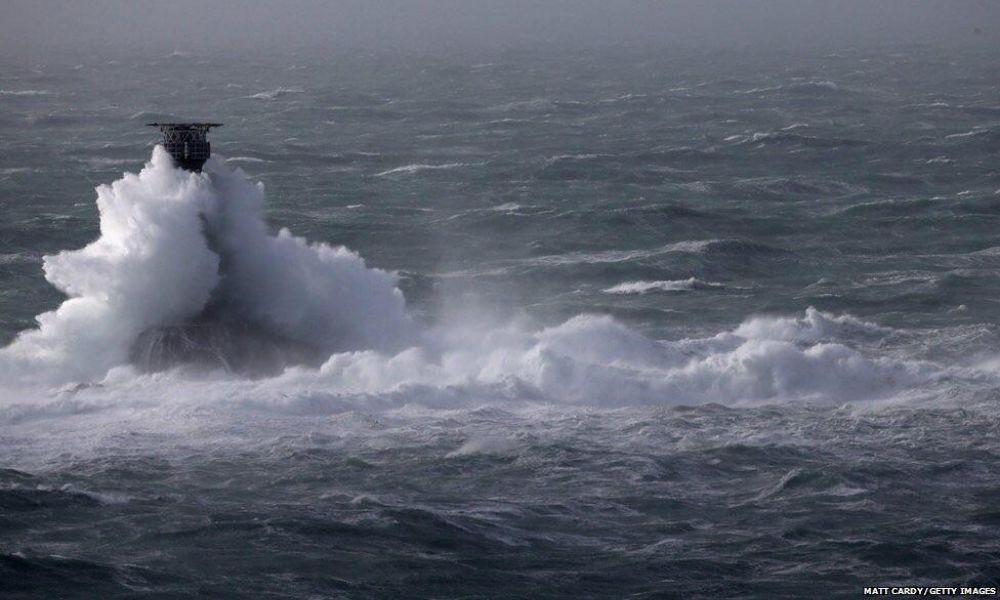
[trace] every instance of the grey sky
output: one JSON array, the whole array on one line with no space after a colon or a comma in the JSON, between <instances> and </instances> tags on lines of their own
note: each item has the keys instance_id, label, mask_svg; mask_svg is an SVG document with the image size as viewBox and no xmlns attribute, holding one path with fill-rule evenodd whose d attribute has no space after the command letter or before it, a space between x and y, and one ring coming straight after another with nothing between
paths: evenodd
<instances>
[{"instance_id":1,"label":"grey sky","mask_svg":"<svg viewBox=\"0 0 1000 600\"><path fill-rule=\"evenodd\" d=\"M124 48L143 46L179 49L271 47L290 44L411 48L484 47L517 47L551 43L577 45L602 44L634 44L718 46L769 45L777 47L802 44L839 45L997 38L1000 27L1000 0L352 0L4 0L0 24L0 49L39 52L51 47L87 44Z\"/></svg>"}]
</instances>

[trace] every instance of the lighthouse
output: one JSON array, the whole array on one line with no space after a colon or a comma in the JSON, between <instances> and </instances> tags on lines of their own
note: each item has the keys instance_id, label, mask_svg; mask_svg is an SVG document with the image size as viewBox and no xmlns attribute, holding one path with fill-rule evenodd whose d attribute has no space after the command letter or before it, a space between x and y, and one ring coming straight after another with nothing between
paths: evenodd
<instances>
[{"instance_id":1,"label":"lighthouse","mask_svg":"<svg viewBox=\"0 0 1000 600\"><path fill-rule=\"evenodd\" d=\"M210 144L207 140L207 132L214 127L221 127L222 123L208 123L196 122L194 123L149 123L148 126L158 127L163 135L163 144L168 153L172 156L176 165L188 171L199 172L210 155Z\"/></svg>"}]
</instances>

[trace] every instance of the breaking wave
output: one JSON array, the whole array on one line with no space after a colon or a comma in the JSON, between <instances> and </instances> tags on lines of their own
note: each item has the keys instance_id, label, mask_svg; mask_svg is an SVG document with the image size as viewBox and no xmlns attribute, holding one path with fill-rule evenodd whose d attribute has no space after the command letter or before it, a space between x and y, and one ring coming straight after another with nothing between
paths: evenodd
<instances>
[{"instance_id":1,"label":"breaking wave","mask_svg":"<svg viewBox=\"0 0 1000 600\"><path fill-rule=\"evenodd\" d=\"M244 97L248 99L273 100L292 94L304 93L304 89L297 87L288 88L284 87L280 87L273 90L265 91L246 96Z\"/></svg>"},{"instance_id":2,"label":"breaking wave","mask_svg":"<svg viewBox=\"0 0 1000 600\"><path fill-rule=\"evenodd\" d=\"M693 277L682 280L635 281L622 283L603 290L605 293L626 295L633 294L642 294L655 291L686 291L702 289L715 289L725 287L721 284L701 281Z\"/></svg>"},{"instance_id":3,"label":"breaking wave","mask_svg":"<svg viewBox=\"0 0 1000 600\"><path fill-rule=\"evenodd\" d=\"M522 260L523 264L548 266L559 265L602 264L624 263L648 259L671 254L689 254L711 256L737 255L742 256L784 254L787 250L752 241L737 239L709 239L707 240L685 240L656 247L627 250L611 250L591 252L577 251L554 255L545 255Z\"/></svg>"},{"instance_id":4,"label":"breaking wave","mask_svg":"<svg viewBox=\"0 0 1000 600\"><path fill-rule=\"evenodd\" d=\"M800 81L787 84L764 87L758 87L737 92L740 94L754 94L776 92L786 92L802 94L826 94L840 92L841 88L835 82L827 80L815 80L811 81Z\"/></svg>"},{"instance_id":5,"label":"breaking wave","mask_svg":"<svg viewBox=\"0 0 1000 600\"><path fill-rule=\"evenodd\" d=\"M0 373L6 385L36 390L0 406L0 419L10 422L50 415L101 410L120 402L185 402L307 414L394 408L413 404L434 408L454 408L487 403L535 402L604 407L795 400L842 402L883 398L930 385L941 377L941 368L931 364L866 354L855 345L893 335L891 331L847 316L834 316L810 308L802 317L752 317L734 329L706 337L656 341L607 316L583 314L548 328L523 324L487 325L480 319L441 319L438 326L421 328L409 317L395 274L367 267L360 256L346 248L308 242L283 229L272 236L263 218L264 190L239 171L214 158L200 175L177 169L159 146L143 171L97 189L101 236L86 247L44 258L45 277L70 298L55 310L38 316L38 328L23 332L0 352ZM683 281L630 281L605 290L613 295L720 287L694 278ZM698 240L657 248L653 253L738 251L743 254L756 248L737 240Z\"/></svg>"},{"instance_id":6,"label":"breaking wave","mask_svg":"<svg viewBox=\"0 0 1000 600\"><path fill-rule=\"evenodd\" d=\"M309 243L284 229L271 236L263 219L263 188L213 159L204 174L194 174L175 168L169 155L159 146L140 174L128 174L114 184L97 188L101 236L85 248L45 257L43 270L50 283L70 297L58 309L37 316L38 328L21 333L12 344L0 352L0 367L13 376L55 381L88 381L102 377L111 368L129 362L139 339L149 340L149 332L186 327L185 336L197 340L200 331L253 331L253 335L310 347L319 353L366 348L385 348L403 340L411 326L394 274L367 268L360 256L342 247Z\"/></svg>"},{"instance_id":7,"label":"breaking wave","mask_svg":"<svg viewBox=\"0 0 1000 600\"><path fill-rule=\"evenodd\" d=\"M608 408L719 403L730 405L798 401L838 404L896 399L902 395L932 394L936 383L945 380L940 368L930 363L869 356L839 341L854 335L877 337L886 334L876 326L847 317L836 317L811 309L801 318L751 318L735 329L709 337L656 342L607 316L580 315L556 326L534 329L514 324L494 328L470 327L431 331L423 343L395 353L366 350L332 353L321 365L289 367L277 376L257 380L230 376L205 379L137 373L135 367L113 368L98 385L71 387L54 396L0 406L0 422L12 422L153 403L172 406L174 410L213 408L225 414L267 413L293 415L322 415L354 412L375 413L413 407L447 410L493 405L514 408L528 404Z\"/></svg>"},{"instance_id":8,"label":"breaking wave","mask_svg":"<svg viewBox=\"0 0 1000 600\"><path fill-rule=\"evenodd\" d=\"M0 96L32 96L49 95L52 93L47 90L39 90L30 89L26 90L0 90Z\"/></svg>"},{"instance_id":9,"label":"breaking wave","mask_svg":"<svg viewBox=\"0 0 1000 600\"><path fill-rule=\"evenodd\" d=\"M468 163L454 162L455 163L437 164L411 164L398 167L379 172L374 175L380 177L392 175L409 174L413 174L421 171L430 170L446 170L468 166L472 166Z\"/></svg>"}]
</instances>

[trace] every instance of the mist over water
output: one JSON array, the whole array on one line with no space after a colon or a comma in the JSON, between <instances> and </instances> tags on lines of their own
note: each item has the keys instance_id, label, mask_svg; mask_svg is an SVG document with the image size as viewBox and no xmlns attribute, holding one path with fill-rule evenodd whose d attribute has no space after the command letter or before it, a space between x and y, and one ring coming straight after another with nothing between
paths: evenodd
<instances>
[{"instance_id":1,"label":"mist over water","mask_svg":"<svg viewBox=\"0 0 1000 600\"><path fill-rule=\"evenodd\" d=\"M801 597L809 583L837 597L855 597L867 585L992 585L998 577L997 299L1000 100L994 46L974 41L956 46L847 47L799 52L619 49L597 53L518 49L471 57L358 52L253 54L238 58L188 51L3 63L0 172L0 288L0 591L11 597L470 597ZM174 118L218 117L226 126L212 133L214 156L200 175L175 169L143 123Z\"/></svg>"}]
</instances>

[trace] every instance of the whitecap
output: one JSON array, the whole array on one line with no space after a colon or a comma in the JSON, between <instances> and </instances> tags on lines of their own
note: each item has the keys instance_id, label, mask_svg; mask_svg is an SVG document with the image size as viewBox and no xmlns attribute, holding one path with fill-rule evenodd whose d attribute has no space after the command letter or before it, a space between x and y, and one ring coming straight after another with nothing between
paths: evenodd
<instances>
[{"instance_id":1,"label":"whitecap","mask_svg":"<svg viewBox=\"0 0 1000 600\"><path fill-rule=\"evenodd\" d=\"M689 291L701 289L716 289L723 288L723 284L702 281L693 277L682 280L635 281L624 282L603 290L606 293L624 295L644 294L655 291Z\"/></svg>"},{"instance_id":2,"label":"whitecap","mask_svg":"<svg viewBox=\"0 0 1000 600\"><path fill-rule=\"evenodd\" d=\"M376 177L380 177L399 174L411 174L427 170L443 170L459 168L461 167L472 166L472 163L452 162L454 163L436 164L428 164L422 163L405 165L386 170L375 174Z\"/></svg>"},{"instance_id":3,"label":"whitecap","mask_svg":"<svg viewBox=\"0 0 1000 600\"><path fill-rule=\"evenodd\" d=\"M269 161L255 157L249 156L238 156L234 157L228 157L223 160L228 163L235 163L239 162L252 163L260 163L269 162Z\"/></svg>"},{"instance_id":4,"label":"whitecap","mask_svg":"<svg viewBox=\"0 0 1000 600\"><path fill-rule=\"evenodd\" d=\"M298 87L292 87L288 88L284 87L280 87L273 90L265 91L246 96L247 99L255 99L272 100L291 94L305 93L303 89Z\"/></svg>"},{"instance_id":5,"label":"whitecap","mask_svg":"<svg viewBox=\"0 0 1000 600\"><path fill-rule=\"evenodd\" d=\"M0 90L0 96L32 96L51 95L52 92L45 90L39 90L30 89L26 90Z\"/></svg>"}]
</instances>

